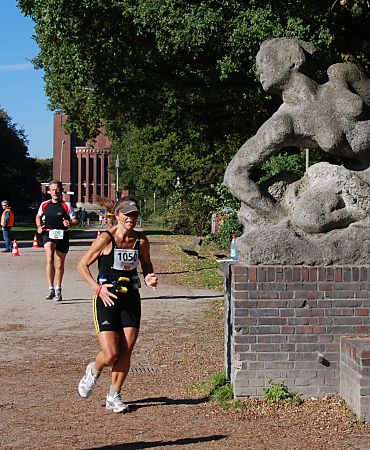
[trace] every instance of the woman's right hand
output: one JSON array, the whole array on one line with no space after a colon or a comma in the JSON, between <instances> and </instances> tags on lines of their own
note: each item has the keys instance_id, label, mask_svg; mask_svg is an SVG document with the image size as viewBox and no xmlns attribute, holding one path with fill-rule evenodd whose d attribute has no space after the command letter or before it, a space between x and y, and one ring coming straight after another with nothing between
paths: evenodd
<instances>
[{"instance_id":1,"label":"woman's right hand","mask_svg":"<svg viewBox=\"0 0 370 450\"><path fill-rule=\"evenodd\" d=\"M145 276L144 281L146 285L152 287L155 291L158 283L158 277L154 274L156 273L149 273Z\"/></svg>"},{"instance_id":2,"label":"woman's right hand","mask_svg":"<svg viewBox=\"0 0 370 450\"><path fill-rule=\"evenodd\" d=\"M114 301L117 297L117 296L109 291L109 289L114 285L110 284L104 284L98 286L101 287L100 291L98 295L101 299L104 305L104 306L109 307L114 305Z\"/></svg>"}]
</instances>

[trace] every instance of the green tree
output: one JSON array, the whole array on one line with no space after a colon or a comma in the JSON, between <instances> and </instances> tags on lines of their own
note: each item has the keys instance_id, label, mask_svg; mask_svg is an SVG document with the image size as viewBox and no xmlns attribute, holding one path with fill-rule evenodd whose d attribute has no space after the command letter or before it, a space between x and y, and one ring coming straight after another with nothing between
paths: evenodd
<instances>
[{"instance_id":1,"label":"green tree","mask_svg":"<svg viewBox=\"0 0 370 450\"><path fill-rule=\"evenodd\" d=\"M262 92L255 74L255 56L262 41L270 37L293 36L310 41L317 47L318 77L324 80L324 71L330 63L342 60L358 61L368 68L370 54L367 33L368 8L365 1L301 0L251 0L247 2L232 0L211 0L207 2L186 0L18 0L21 10L35 20L35 38L41 50L34 64L44 70L46 86L51 108L63 110L69 116L69 127L85 138L93 137L101 124L105 124L107 133L116 142L115 151L128 163L121 177L138 190L159 190L170 193L177 176L185 183L201 189L211 180L220 181L227 163L243 142L252 135L277 106Z\"/></svg>"},{"instance_id":2,"label":"green tree","mask_svg":"<svg viewBox=\"0 0 370 450\"><path fill-rule=\"evenodd\" d=\"M46 182L50 181L52 179L53 165L53 160L52 158L48 158L46 159L36 159L36 166L37 170L36 174L36 178L39 183Z\"/></svg>"},{"instance_id":3,"label":"green tree","mask_svg":"<svg viewBox=\"0 0 370 450\"><path fill-rule=\"evenodd\" d=\"M27 148L28 142L24 130L16 127L11 118L4 110L0 108L0 171L1 175L0 180L0 191L3 199L7 199L17 212L25 212L29 203L39 199L41 194L40 188L35 176L37 164L35 160L29 157Z\"/></svg>"}]
</instances>

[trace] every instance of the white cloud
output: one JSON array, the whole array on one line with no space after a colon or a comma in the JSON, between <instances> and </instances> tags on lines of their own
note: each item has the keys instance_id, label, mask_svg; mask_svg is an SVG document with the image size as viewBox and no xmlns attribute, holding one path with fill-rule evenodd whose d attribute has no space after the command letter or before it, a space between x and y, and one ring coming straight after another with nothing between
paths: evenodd
<instances>
[{"instance_id":1,"label":"white cloud","mask_svg":"<svg viewBox=\"0 0 370 450\"><path fill-rule=\"evenodd\" d=\"M29 63L23 63L21 64L14 64L4 65L0 65L0 72L20 71L25 70L33 69L34 68L33 64Z\"/></svg>"}]
</instances>

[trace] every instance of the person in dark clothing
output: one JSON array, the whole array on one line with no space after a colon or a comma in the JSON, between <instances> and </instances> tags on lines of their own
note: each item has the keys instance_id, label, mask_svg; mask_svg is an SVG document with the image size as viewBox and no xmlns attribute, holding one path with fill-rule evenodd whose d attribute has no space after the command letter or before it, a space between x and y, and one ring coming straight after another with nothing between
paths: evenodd
<instances>
[{"instance_id":1,"label":"person in dark clothing","mask_svg":"<svg viewBox=\"0 0 370 450\"><path fill-rule=\"evenodd\" d=\"M84 227L87 223L88 216L87 212L83 207L80 213L80 227Z\"/></svg>"},{"instance_id":2,"label":"person in dark clothing","mask_svg":"<svg viewBox=\"0 0 370 450\"><path fill-rule=\"evenodd\" d=\"M128 411L128 407L121 398L121 389L130 368L131 355L139 333L141 310L141 303L139 291L140 282L137 271L139 261L143 272L145 284L155 289L159 278L154 273L150 256L149 241L145 235L135 230L136 223L139 212L136 201L123 197L112 207L117 224L97 237L78 264L78 271L93 291L94 321L101 349L94 360L88 364L86 371L79 384L78 389L80 396L87 398L91 393L104 367L112 366L111 385L110 390L106 398L106 408L116 413ZM96 282L90 271L90 266L98 260L99 274Z\"/></svg>"},{"instance_id":3,"label":"person in dark clothing","mask_svg":"<svg viewBox=\"0 0 370 450\"><path fill-rule=\"evenodd\" d=\"M82 209L80 206L76 212L76 217L78 221L78 223L80 227L82 226L81 221L81 215Z\"/></svg>"}]
</instances>

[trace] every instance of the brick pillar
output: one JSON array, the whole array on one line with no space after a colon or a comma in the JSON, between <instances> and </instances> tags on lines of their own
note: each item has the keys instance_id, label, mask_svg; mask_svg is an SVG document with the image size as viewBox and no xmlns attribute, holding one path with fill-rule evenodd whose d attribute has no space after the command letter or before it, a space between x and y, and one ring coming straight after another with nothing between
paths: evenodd
<instances>
[{"instance_id":1,"label":"brick pillar","mask_svg":"<svg viewBox=\"0 0 370 450\"><path fill-rule=\"evenodd\" d=\"M85 202L89 202L90 194L90 186L89 182L90 180L89 165L90 155L87 151L86 156L86 189Z\"/></svg>"},{"instance_id":2,"label":"brick pillar","mask_svg":"<svg viewBox=\"0 0 370 450\"><path fill-rule=\"evenodd\" d=\"M93 155L93 201L95 201L97 194L97 155L96 151Z\"/></svg>"},{"instance_id":3,"label":"brick pillar","mask_svg":"<svg viewBox=\"0 0 370 450\"><path fill-rule=\"evenodd\" d=\"M370 422L370 337L341 337L340 368L340 394L345 400L347 404L357 415L360 418Z\"/></svg>"},{"instance_id":4,"label":"brick pillar","mask_svg":"<svg viewBox=\"0 0 370 450\"><path fill-rule=\"evenodd\" d=\"M238 263L229 268L229 299L225 316L225 347L228 352L225 364L234 386L235 397L263 396L263 387L267 386L270 379L277 381L284 381L290 389L306 397L317 397L339 393L339 373L340 351L339 345L341 336L362 336L370 334L370 297L369 293L370 277L370 266L249 266Z\"/></svg>"},{"instance_id":5,"label":"brick pillar","mask_svg":"<svg viewBox=\"0 0 370 450\"><path fill-rule=\"evenodd\" d=\"M112 157L110 152L108 155L108 191L108 195L107 195L109 199L113 199L114 201L115 196L113 191L113 196L112 193L112 175L110 171L109 170L109 166L110 168Z\"/></svg>"},{"instance_id":6,"label":"brick pillar","mask_svg":"<svg viewBox=\"0 0 370 450\"><path fill-rule=\"evenodd\" d=\"M78 189L78 199L77 201L81 203L82 201L82 168L81 164L82 162L81 160L82 156L80 152L77 153L78 165L78 179L77 183Z\"/></svg>"},{"instance_id":7,"label":"brick pillar","mask_svg":"<svg viewBox=\"0 0 370 450\"><path fill-rule=\"evenodd\" d=\"M101 194L99 194L103 197L105 197L104 188L105 179L104 170L104 161L105 155L103 152L100 156L101 168L100 166L101 174L101 190L100 188Z\"/></svg>"}]
</instances>

